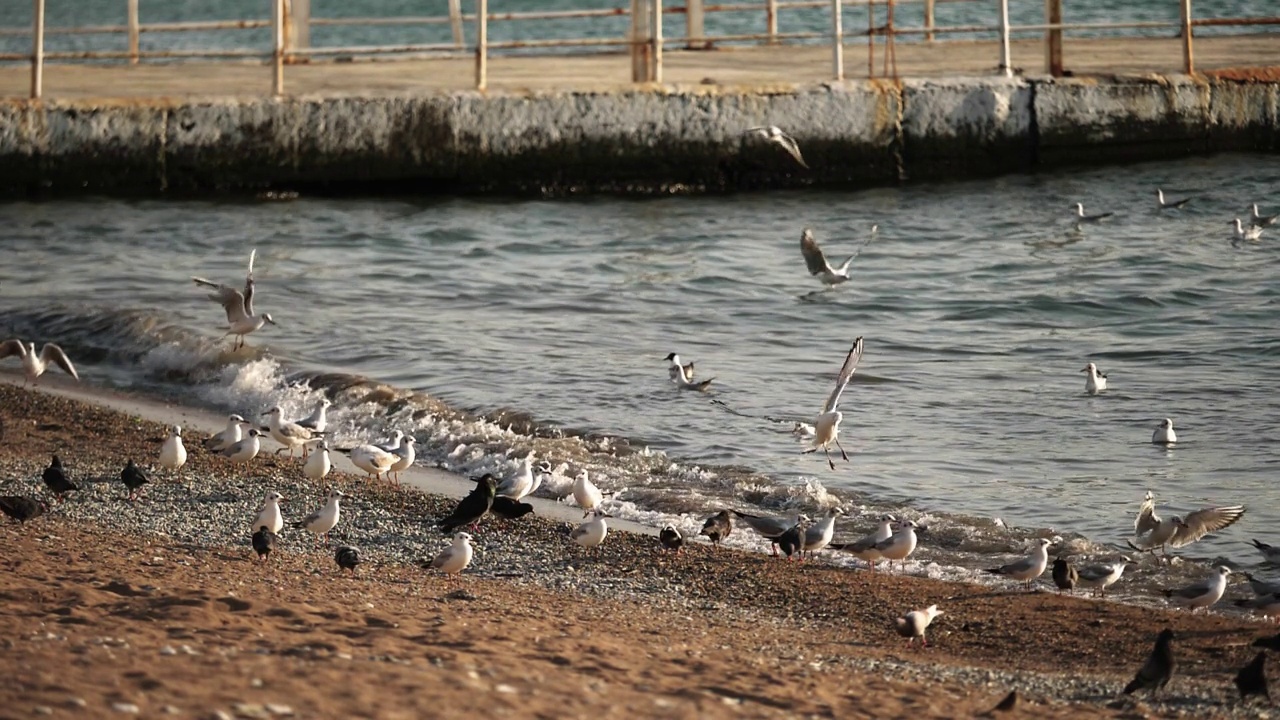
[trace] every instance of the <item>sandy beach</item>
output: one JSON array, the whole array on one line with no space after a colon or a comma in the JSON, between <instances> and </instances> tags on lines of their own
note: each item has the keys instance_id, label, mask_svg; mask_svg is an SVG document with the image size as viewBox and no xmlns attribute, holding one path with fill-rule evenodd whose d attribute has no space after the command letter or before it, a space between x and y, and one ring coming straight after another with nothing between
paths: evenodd
<instances>
[{"instance_id":1,"label":"sandy beach","mask_svg":"<svg viewBox=\"0 0 1280 720\"><path fill-rule=\"evenodd\" d=\"M514 521L484 520L476 532L477 560L461 577L444 577L415 565L447 543L433 525L456 501L334 473L321 485L302 478L299 461L265 453L246 470L205 452L190 432L188 465L172 476L154 472L148 499L130 504L116 476L129 457L151 466L166 429L150 418L0 383L0 493L49 497L38 476L55 452L84 489L29 523L0 522L5 571L0 577L4 685L0 690L0 715L239 717L460 717L480 711L503 717L962 717L983 714L1016 688L1020 702L1002 717L1256 716L1264 707L1239 704L1230 678L1254 655L1249 643L1275 627L1236 616L1157 610L1055 594L1044 577L1034 593L1015 585L980 586L799 563L695 543L679 556L662 553L653 535L612 532L598 556L572 544L564 520L536 515ZM286 527L279 552L260 564L249 548L249 522L265 491L284 493L286 523L316 509L329 481L353 495L334 543L359 545L368 561L354 577L340 575L329 548L315 546L307 532ZM1159 701L1129 699L1119 694L1164 626L1176 630L1177 675ZM935 603L946 612L929 630L930 647L910 646L890 630L893 616Z\"/></svg>"}]
</instances>

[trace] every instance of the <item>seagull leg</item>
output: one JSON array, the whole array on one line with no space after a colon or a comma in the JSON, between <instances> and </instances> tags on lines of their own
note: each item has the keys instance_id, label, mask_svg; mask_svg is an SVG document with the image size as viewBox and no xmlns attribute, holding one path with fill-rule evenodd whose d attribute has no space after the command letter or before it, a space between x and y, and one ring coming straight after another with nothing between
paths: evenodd
<instances>
[{"instance_id":1,"label":"seagull leg","mask_svg":"<svg viewBox=\"0 0 1280 720\"><path fill-rule=\"evenodd\" d=\"M831 470L836 470L836 466L834 464L833 460L832 460L829 452L829 448L824 447L824 452L830 466Z\"/></svg>"},{"instance_id":2,"label":"seagull leg","mask_svg":"<svg viewBox=\"0 0 1280 720\"><path fill-rule=\"evenodd\" d=\"M846 461L849 461L849 457L840 444L837 437L833 439L837 446L840 450L842 458Z\"/></svg>"}]
</instances>

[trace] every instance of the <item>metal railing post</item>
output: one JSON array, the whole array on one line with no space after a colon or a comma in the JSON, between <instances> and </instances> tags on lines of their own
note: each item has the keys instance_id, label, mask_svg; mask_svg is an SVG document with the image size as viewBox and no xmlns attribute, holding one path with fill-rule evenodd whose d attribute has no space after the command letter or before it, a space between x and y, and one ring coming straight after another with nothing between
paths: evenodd
<instances>
[{"instance_id":1,"label":"metal railing post","mask_svg":"<svg viewBox=\"0 0 1280 720\"><path fill-rule=\"evenodd\" d=\"M478 90L485 90L487 86L487 52L488 48L487 35L488 5L487 0L477 0L476 8L476 86Z\"/></svg>"},{"instance_id":2,"label":"metal railing post","mask_svg":"<svg viewBox=\"0 0 1280 720\"><path fill-rule=\"evenodd\" d=\"M33 35L31 93L31 99L40 99L43 91L44 45L45 15L45 0L34 0Z\"/></svg>"},{"instance_id":3,"label":"metal railing post","mask_svg":"<svg viewBox=\"0 0 1280 720\"><path fill-rule=\"evenodd\" d=\"M842 8L842 0L832 0L833 64L833 74L835 80L844 80L843 49Z\"/></svg>"},{"instance_id":4,"label":"metal railing post","mask_svg":"<svg viewBox=\"0 0 1280 720\"><path fill-rule=\"evenodd\" d=\"M935 27L935 0L925 0L924 7L924 25L926 30L925 37L926 41L931 42L935 41L935 35L933 31Z\"/></svg>"},{"instance_id":5,"label":"metal railing post","mask_svg":"<svg viewBox=\"0 0 1280 720\"><path fill-rule=\"evenodd\" d=\"M311 0L290 0L289 8L288 39L287 47L290 52L310 47Z\"/></svg>"},{"instance_id":6,"label":"metal railing post","mask_svg":"<svg viewBox=\"0 0 1280 720\"><path fill-rule=\"evenodd\" d=\"M127 16L129 60L130 64L137 64L139 61L140 41L138 0L127 0Z\"/></svg>"},{"instance_id":7,"label":"metal railing post","mask_svg":"<svg viewBox=\"0 0 1280 720\"><path fill-rule=\"evenodd\" d=\"M768 44L772 45L777 43L778 23L778 13L777 0L767 0L766 5L766 19L768 38Z\"/></svg>"},{"instance_id":8,"label":"metal railing post","mask_svg":"<svg viewBox=\"0 0 1280 720\"><path fill-rule=\"evenodd\" d=\"M1010 45L1010 29L1008 0L1000 0L1000 49L1001 53L999 69L1004 77L1012 77L1013 73L1011 64Z\"/></svg>"},{"instance_id":9,"label":"metal railing post","mask_svg":"<svg viewBox=\"0 0 1280 720\"><path fill-rule=\"evenodd\" d=\"M706 49L706 44L704 40L705 34L705 13L703 0L686 0L686 49Z\"/></svg>"},{"instance_id":10,"label":"metal railing post","mask_svg":"<svg viewBox=\"0 0 1280 720\"><path fill-rule=\"evenodd\" d=\"M285 35L285 0L273 0L273 11L274 34L273 43L273 58L272 62L273 70L273 95L279 96L284 94L284 77L283 73L284 65Z\"/></svg>"},{"instance_id":11,"label":"metal railing post","mask_svg":"<svg viewBox=\"0 0 1280 720\"><path fill-rule=\"evenodd\" d=\"M663 7L662 0L652 0L652 65L649 80L656 83L662 83L663 67L662 49L663 43L663 30L662 17Z\"/></svg>"},{"instance_id":12,"label":"metal railing post","mask_svg":"<svg viewBox=\"0 0 1280 720\"><path fill-rule=\"evenodd\" d=\"M632 77L632 82L648 82L651 62L649 55L651 49L649 24L652 16L649 10L650 0L631 0L631 7L630 48Z\"/></svg>"},{"instance_id":13,"label":"metal railing post","mask_svg":"<svg viewBox=\"0 0 1280 720\"><path fill-rule=\"evenodd\" d=\"M1192 41L1193 35L1191 0L1182 0L1181 7L1181 12L1184 70L1188 74L1194 74L1194 69Z\"/></svg>"},{"instance_id":14,"label":"metal railing post","mask_svg":"<svg viewBox=\"0 0 1280 720\"><path fill-rule=\"evenodd\" d=\"M463 20L461 10L461 0L448 0L448 11L454 45L459 49L463 49L465 42L463 28Z\"/></svg>"},{"instance_id":15,"label":"metal railing post","mask_svg":"<svg viewBox=\"0 0 1280 720\"><path fill-rule=\"evenodd\" d=\"M1063 77L1063 35L1061 29L1050 29L1045 31L1046 71L1053 77ZM1062 21L1062 0L1045 0L1045 22L1049 25L1060 25Z\"/></svg>"}]
</instances>

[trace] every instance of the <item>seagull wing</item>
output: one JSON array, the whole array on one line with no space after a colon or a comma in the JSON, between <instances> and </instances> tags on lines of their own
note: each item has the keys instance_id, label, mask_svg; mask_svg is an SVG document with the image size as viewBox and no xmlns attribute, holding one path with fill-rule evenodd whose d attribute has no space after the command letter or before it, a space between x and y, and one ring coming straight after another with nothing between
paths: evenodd
<instances>
[{"instance_id":1,"label":"seagull wing","mask_svg":"<svg viewBox=\"0 0 1280 720\"><path fill-rule=\"evenodd\" d=\"M1150 532L1160 525L1160 518L1156 515L1155 510L1154 498L1149 492L1140 507L1135 522L1135 536L1139 537Z\"/></svg>"},{"instance_id":2,"label":"seagull wing","mask_svg":"<svg viewBox=\"0 0 1280 720\"><path fill-rule=\"evenodd\" d=\"M783 133L780 134L777 142L796 160L798 164L807 169L809 168L803 157L796 141L789 135Z\"/></svg>"},{"instance_id":3,"label":"seagull wing","mask_svg":"<svg viewBox=\"0 0 1280 720\"><path fill-rule=\"evenodd\" d=\"M455 551L453 546L451 545L437 554L430 564L430 569L438 569L448 564L453 559Z\"/></svg>"},{"instance_id":4,"label":"seagull wing","mask_svg":"<svg viewBox=\"0 0 1280 720\"><path fill-rule=\"evenodd\" d=\"M768 518L744 513L734 510L733 513L743 520L748 525L765 537L775 537L785 532L793 525L789 521L776 518Z\"/></svg>"},{"instance_id":5,"label":"seagull wing","mask_svg":"<svg viewBox=\"0 0 1280 720\"><path fill-rule=\"evenodd\" d=\"M811 275L820 275L824 273L832 274L833 271L828 263L822 250L810 232L803 232L800 242L801 251L806 263L807 268Z\"/></svg>"},{"instance_id":6,"label":"seagull wing","mask_svg":"<svg viewBox=\"0 0 1280 720\"><path fill-rule=\"evenodd\" d=\"M0 359L15 355L19 357L26 357L27 351L21 340L15 339L10 339L0 344Z\"/></svg>"},{"instance_id":7,"label":"seagull wing","mask_svg":"<svg viewBox=\"0 0 1280 720\"><path fill-rule=\"evenodd\" d=\"M312 439L314 433L296 423L290 422L280 422L278 430L280 434L288 438L304 441Z\"/></svg>"},{"instance_id":8,"label":"seagull wing","mask_svg":"<svg viewBox=\"0 0 1280 720\"><path fill-rule=\"evenodd\" d=\"M317 522L320 518L322 510L317 510L307 515L297 526L305 528Z\"/></svg>"},{"instance_id":9,"label":"seagull wing","mask_svg":"<svg viewBox=\"0 0 1280 720\"><path fill-rule=\"evenodd\" d=\"M823 413L834 411L837 407L842 393L855 371L862 354L863 346L863 339L860 335L855 341L847 356L839 374L836 385L823 408Z\"/></svg>"},{"instance_id":10,"label":"seagull wing","mask_svg":"<svg viewBox=\"0 0 1280 720\"><path fill-rule=\"evenodd\" d=\"M1179 526L1169 543L1170 547L1180 547L1191 544L1208 534L1230 526L1241 518L1245 512L1245 507L1237 505L1203 509L1189 514L1184 519L1186 527Z\"/></svg>"},{"instance_id":11,"label":"seagull wing","mask_svg":"<svg viewBox=\"0 0 1280 720\"><path fill-rule=\"evenodd\" d=\"M256 248L251 251L243 294L243 305L246 315L250 316L254 315L252 304L252 300L254 291L253 267L256 256Z\"/></svg>"},{"instance_id":12,"label":"seagull wing","mask_svg":"<svg viewBox=\"0 0 1280 720\"><path fill-rule=\"evenodd\" d=\"M209 298L218 302L224 309L229 324L234 324L247 319L249 315L245 307L245 299L240 290L223 285L198 277L193 277L192 280L199 285L213 288L214 292L210 294Z\"/></svg>"},{"instance_id":13,"label":"seagull wing","mask_svg":"<svg viewBox=\"0 0 1280 720\"><path fill-rule=\"evenodd\" d=\"M1207 578L1190 585L1174 590L1170 594L1186 599L1194 599L1203 596L1209 592L1212 578Z\"/></svg>"},{"instance_id":14,"label":"seagull wing","mask_svg":"<svg viewBox=\"0 0 1280 720\"><path fill-rule=\"evenodd\" d=\"M1112 565L1102 564L1083 567L1077 570L1077 574L1078 578L1091 582L1099 581L1113 573L1114 569Z\"/></svg>"},{"instance_id":15,"label":"seagull wing","mask_svg":"<svg viewBox=\"0 0 1280 720\"><path fill-rule=\"evenodd\" d=\"M40 357L42 362L46 364L52 362L56 364L68 374L77 380L79 379L77 372L72 364L62 349L57 344L51 343L46 343L42 348Z\"/></svg>"}]
</instances>

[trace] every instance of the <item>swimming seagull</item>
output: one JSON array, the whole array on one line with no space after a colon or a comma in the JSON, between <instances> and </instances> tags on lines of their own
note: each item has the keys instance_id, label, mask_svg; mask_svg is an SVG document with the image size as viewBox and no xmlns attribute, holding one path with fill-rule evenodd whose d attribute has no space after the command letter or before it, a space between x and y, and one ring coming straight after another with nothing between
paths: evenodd
<instances>
[{"instance_id":1,"label":"swimming seagull","mask_svg":"<svg viewBox=\"0 0 1280 720\"><path fill-rule=\"evenodd\" d=\"M295 449L301 448L306 456L308 444L321 434L303 427L296 423L284 419L282 407L276 406L262 415L269 416L269 434L274 439L286 447L276 450L277 454L287 448L292 458Z\"/></svg>"},{"instance_id":2,"label":"swimming seagull","mask_svg":"<svg viewBox=\"0 0 1280 720\"><path fill-rule=\"evenodd\" d=\"M1172 209L1181 209L1194 198L1189 197L1170 201L1166 201L1163 192L1158 187L1156 192L1158 203L1159 210Z\"/></svg>"},{"instance_id":3,"label":"swimming seagull","mask_svg":"<svg viewBox=\"0 0 1280 720\"><path fill-rule=\"evenodd\" d=\"M444 533L450 533L457 529L466 525L474 525L490 511L494 501L496 489L496 482L492 474L486 473L482 476L471 478L476 482L476 486L468 495L461 499L449 516L439 521L438 526Z\"/></svg>"},{"instance_id":4,"label":"swimming seagull","mask_svg":"<svg viewBox=\"0 0 1280 720\"><path fill-rule=\"evenodd\" d=\"M327 428L327 410L333 403L326 397L321 399L321 404L311 414L304 418L296 421L297 425L315 433L324 433Z\"/></svg>"},{"instance_id":5,"label":"swimming seagull","mask_svg":"<svg viewBox=\"0 0 1280 720\"><path fill-rule=\"evenodd\" d=\"M1263 555L1265 562L1272 563L1280 563L1280 547L1274 546L1261 542L1256 539L1251 539L1251 543Z\"/></svg>"},{"instance_id":6,"label":"swimming seagull","mask_svg":"<svg viewBox=\"0 0 1280 720\"><path fill-rule=\"evenodd\" d=\"M883 558L876 546L891 537L894 531L893 524L897 522L893 515L886 515L881 517L876 530L855 542L830 546L834 549L846 551L867 563L870 569L874 572L877 562Z\"/></svg>"},{"instance_id":7,"label":"swimming seagull","mask_svg":"<svg viewBox=\"0 0 1280 720\"><path fill-rule=\"evenodd\" d=\"M1224 593L1227 585L1227 576L1232 572L1227 566L1217 566L1207 578L1181 588L1163 590L1164 594L1173 602L1183 607L1191 608L1192 612L1202 608L1207 608L1220 600Z\"/></svg>"},{"instance_id":8,"label":"swimming seagull","mask_svg":"<svg viewBox=\"0 0 1280 720\"><path fill-rule=\"evenodd\" d=\"M338 565L340 574L344 570L351 570L353 576L358 566L364 562L357 547L348 546L340 546L335 552L335 563Z\"/></svg>"},{"instance_id":9,"label":"swimming seagull","mask_svg":"<svg viewBox=\"0 0 1280 720\"><path fill-rule=\"evenodd\" d=\"M1078 571L1064 558L1059 557L1054 560L1052 568L1052 578L1060 593L1064 591L1072 594L1079 579Z\"/></svg>"},{"instance_id":10,"label":"swimming seagull","mask_svg":"<svg viewBox=\"0 0 1280 720\"><path fill-rule=\"evenodd\" d=\"M6 495L8 496L0 496L0 510L7 516L22 524L48 511L48 506L44 502L23 496Z\"/></svg>"},{"instance_id":11,"label":"swimming seagull","mask_svg":"<svg viewBox=\"0 0 1280 720\"><path fill-rule=\"evenodd\" d=\"M257 428L250 428L241 440L226 447L221 453L225 457L234 463L246 463L252 461L260 451L261 447L260 439L261 433Z\"/></svg>"},{"instance_id":12,"label":"swimming seagull","mask_svg":"<svg viewBox=\"0 0 1280 720\"><path fill-rule=\"evenodd\" d=\"M810 520L807 516L801 515L795 520L788 518L775 518L758 516L733 510L733 514L743 521L760 535L771 542L772 555L777 556L777 549L778 539L789 530L801 523L807 524Z\"/></svg>"},{"instance_id":13,"label":"swimming seagull","mask_svg":"<svg viewBox=\"0 0 1280 720\"><path fill-rule=\"evenodd\" d=\"M144 486L148 484L149 480L144 472L136 465L132 459L129 459L126 465L122 470L120 474L120 478L122 482L130 492L127 498L131 502L136 500L140 494L145 493Z\"/></svg>"},{"instance_id":14,"label":"swimming seagull","mask_svg":"<svg viewBox=\"0 0 1280 720\"><path fill-rule=\"evenodd\" d=\"M888 538L878 543L874 546L883 558L889 561L890 572L892 572L892 560L899 560L902 570L905 570L905 560L917 549L918 539L915 531L920 526L910 519L897 524L898 529Z\"/></svg>"},{"instance_id":15,"label":"swimming seagull","mask_svg":"<svg viewBox=\"0 0 1280 720\"><path fill-rule=\"evenodd\" d=\"M243 438L242 425L248 424L243 417L233 414L229 416L227 427L202 442L207 450L220 453Z\"/></svg>"},{"instance_id":16,"label":"swimming seagull","mask_svg":"<svg viewBox=\"0 0 1280 720\"><path fill-rule=\"evenodd\" d=\"M327 442L322 438L316 444L315 448L303 465L303 475L314 481L322 480L331 470L332 465Z\"/></svg>"},{"instance_id":17,"label":"swimming seagull","mask_svg":"<svg viewBox=\"0 0 1280 720\"><path fill-rule=\"evenodd\" d=\"M1262 695L1270 704L1271 700L1265 673L1266 651L1260 651L1252 661L1238 672L1234 680L1242 700L1246 700L1254 695Z\"/></svg>"},{"instance_id":18,"label":"swimming seagull","mask_svg":"<svg viewBox=\"0 0 1280 720\"><path fill-rule=\"evenodd\" d=\"M799 165L807 169L809 168L803 157L796 141L775 125L748 128L744 133L744 135L761 139L769 143L778 145L787 151L796 161Z\"/></svg>"},{"instance_id":19,"label":"swimming seagull","mask_svg":"<svg viewBox=\"0 0 1280 720\"><path fill-rule=\"evenodd\" d=\"M850 280L849 268L852 262L866 246L877 230L877 226L873 225L871 232L855 252L846 259L839 266L833 267L827 260L823 251L814 238L812 228L804 228L800 240L800 249L810 275L817 277L821 282L830 287Z\"/></svg>"},{"instance_id":20,"label":"swimming seagull","mask_svg":"<svg viewBox=\"0 0 1280 720\"><path fill-rule=\"evenodd\" d=\"M330 531L338 524L340 517L340 500L347 496L340 490L334 489L329 492L326 504L320 509L308 515L302 520L294 523L293 527L307 530L315 536L316 545L319 543L320 536L324 536L326 544L330 541Z\"/></svg>"},{"instance_id":21,"label":"swimming seagull","mask_svg":"<svg viewBox=\"0 0 1280 720\"><path fill-rule=\"evenodd\" d=\"M1173 427L1173 421L1169 418L1165 418L1156 428L1153 434L1151 443L1159 445L1174 445L1177 441L1177 435Z\"/></svg>"},{"instance_id":22,"label":"swimming seagull","mask_svg":"<svg viewBox=\"0 0 1280 720\"><path fill-rule=\"evenodd\" d=\"M908 646L916 637L920 638L922 647L927 647L927 641L925 637L925 631L937 616L945 613L937 609L936 604L920 610L914 610L895 620L895 628L899 635L908 638Z\"/></svg>"},{"instance_id":23,"label":"swimming seagull","mask_svg":"<svg viewBox=\"0 0 1280 720\"><path fill-rule=\"evenodd\" d=\"M1107 374L1100 372L1095 363L1089 362L1081 372L1087 373L1086 386L1086 392L1089 394L1097 394L1107 389Z\"/></svg>"},{"instance_id":24,"label":"swimming seagull","mask_svg":"<svg viewBox=\"0 0 1280 720\"><path fill-rule=\"evenodd\" d=\"M184 465L187 459L187 452L183 444L180 426L175 425L161 447L158 461L161 466L167 469L176 471Z\"/></svg>"},{"instance_id":25,"label":"swimming seagull","mask_svg":"<svg viewBox=\"0 0 1280 720\"><path fill-rule=\"evenodd\" d=\"M727 510L721 510L720 512L706 519L699 534L707 536L713 545L718 545L721 541L729 536L733 530L732 513Z\"/></svg>"},{"instance_id":26,"label":"swimming seagull","mask_svg":"<svg viewBox=\"0 0 1280 720\"><path fill-rule=\"evenodd\" d=\"M994 574L1005 575L1017 580L1023 581L1025 589L1030 590L1032 581L1039 577L1048 566L1048 548L1052 541L1045 538L1037 538L1031 554L1023 559L995 568L986 569L986 572Z\"/></svg>"},{"instance_id":27,"label":"swimming seagull","mask_svg":"<svg viewBox=\"0 0 1280 720\"><path fill-rule=\"evenodd\" d=\"M254 314L252 302L254 292L253 265L256 254L256 249L251 252L245 284L243 291L198 277L193 276L192 280L198 285L213 288L214 292L207 297L222 305L227 317L228 329L224 336L235 335L237 339L232 351L238 350L245 345L245 336L258 330L268 323L276 324L269 313Z\"/></svg>"},{"instance_id":28,"label":"swimming seagull","mask_svg":"<svg viewBox=\"0 0 1280 720\"><path fill-rule=\"evenodd\" d=\"M855 340L847 355L837 378L836 386L828 398L821 412L814 421L815 433L812 443L812 447L802 453L813 453L820 449L824 451L832 470L836 469L833 461L830 456L829 447L832 442L839 448L843 459L848 462L848 457L838 440L839 425L844 415L837 409L841 395L855 371L863 350L863 339L860 335Z\"/></svg>"},{"instance_id":29,"label":"swimming seagull","mask_svg":"<svg viewBox=\"0 0 1280 720\"><path fill-rule=\"evenodd\" d=\"M251 529L256 530L260 528L265 528L274 534L279 534L283 527L283 519L279 505L284 499L280 493L272 491L265 496L264 502L251 525Z\"/></svg>"},{"instance_id":30,"label":"swimming seagull","mask_svg":"<svg viewBox=\"0 0 1280 720\"><path fill-rule=\"evenodd\" d=\"M473 549L470 543L472 537L464 532L459 532L454 537L451 545L442 550L428 563L424 563L424 567L435 570L439 570L446 574L457 574L468 567L473 557Z\"/></svg>"},{"instance_id":31,"label":"swimming seagull","mask_svg":"<svg viewBox=\"0 0 1280 720\"><path fill-rule=\"evenodd\" d=\"M665 359L669 362L669 378L674 382L678 382L682 380L685 384L692 382L694 375L694 363L682 364L679 354L673 352L668 354Z\"/></svg>"},{"instance_id":32,"label":"swimming seagull","mask_svg":"<svg viewBox=\"0 0 1280 720\"><path fill-rule=\"evenodd\" d=\"M1156 639L1153 650L1134 678L1122 691L1126 694L1131 694L1138 690L1148 690L1150 694L1154 695L1167 684L1175 668L1175 664L1171 648L1171 642L1175 637L1172 629L1166 628L1160 632Z\"/></svg>"},{"instance_id":33,"label":"swimming seagull","mask_svg":"<svg viewBox=\"0 0 1280 720\"><path fill-rule=\"evenodd\" d=\"M589 480L587 471L583 470L576 477L572 487L572 493L578 506L584 510L584 518L593 510L598 509L603 501L603 492Z\"/></svg>"},{"instance_id":34,"label":"swimming seagull","mask_svg":"<svg viewBox=\"0 0 1280 720\"><path fill-rule=\"evenodd\" d=\"M54 495L56 502L61 503L66 493L73 491L79 491L80 487L68 477L58 455L53 455L50 466L43 471L41 478L43 482Z\"/></svg>"},{"instance_id":35,"label":"swimming seagull","mask_svg":"<svg viewBox=\"0 0 1280 720\"><path fill-rule=\"evenodd\" d=\"M1095 596L1105 597L1106 589L1120 579L1125 569L1132 561L1127 557L1121 557L1119 561L1108 563L1096 564L1083 567L1078 570L1078 583L1081 588L1093 589Z\"/></svg>"},{"instance_id":36,"label":"swimming seagull","mask_svg":"<svg viewBox=\"0 0 1280 720\"><path fill-rule=\"evenodd\" d=\"M1076 203L1076 224L1087 223L1093 223L1100 222L1113 216L1114 212L1107 212L1091 215L1086 215L1082 203Z\"/></svg>"},{"instance_id":37,"label":"swimming seagull","mask_svg":"<svg viewBox=\"0 0 1280 720\"><path fill-rule=\"evenodd\" d=\"M1209 534L1223 529L1238 521L1245 512L1245 507L1238 505L1203 509L1190 513L1183 518L1178 516L1162 519L1155 512L1154 495L1148 490L1135 520L1135 537L1139 538L1138 543L1126 540L1131 547L1140 551L1153 551L1159 548L1166 556L1168 547L1179 548L1190 544Z\"/></svg>"},{"instance_id":38,"label":"swimming seagull","mask_svg":"<svg viewBox=\"0 0 1280 720\"><path fill-rule=\"evenodd\" d=\"M570 533L571 540L584 547L598 549L605 539L608 532L606 518L613 517L599 508L590 513L592 518L585 521Z\"/></svg>"},{"instance_id":39,"label":"swimming seagull","mask_svg":"<svg viewBox=\"0 0 1280 720\"><path fill-rule=\"evenodd\" d=\"M668 524L659 532L659 540L664 549L674 550L678 555L683 545L683 537L679 531L674 525Z\"/></svg>"},{"instance_id":40,"label":"swimming seagull","mask_svg":"<svg viewBox=\"0 0 1280 720\"><path fill-rule=\"evenodd\" d=\"M1252 225L1247 228L1243 227L1241 220L1238 218L1233 219L1234 231L1234 236L1236 240L1256 241L1260 239L1263 229L1261 225Z\"/></svg>"},{"instance_id":41,"label":"swimming seagull","mask_svg":"<svg viewBox=\"0 0 1280 720\"><path fill-rule=\"evenodd\" d=\"M1265 216L1260 214L1258 204L1254 203L1252 207L1251 225L1261 228L1275 224L1280 218L1280 214Z\"/></svg>"},{"instance_id":42,"label":"swimming seagull","mask_svg":"<svg viewBox=\"0 0 1280 720\"><path fill-rule=\"evenodd\" d=\"M60 346L53 343L45 343L37 355L34 342L25 344L20 339L10 339L0 344L0 359L15 355L20 358L24 371L25 383L38 384L37 380L49 368L50 364L55 364L78 382L78 373Z\"/></svg>"},{"instance_id":43,"label":"swimming seagull","mask_svg":"<svg viewBox=\"0 0 1280 720\"><path fill-rule=\"evenodd\" d=\"M265 527L261 527L254 532L251 539L252 546L260 561L266 561L272 551L276 549L278 542L278 536Z\"/></svg>"}]
</instances>

